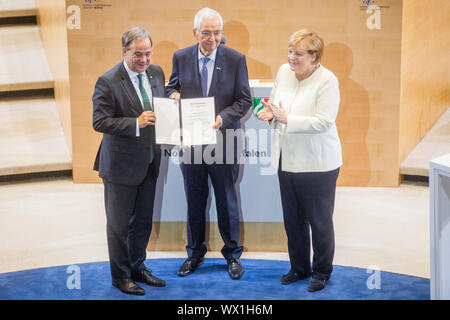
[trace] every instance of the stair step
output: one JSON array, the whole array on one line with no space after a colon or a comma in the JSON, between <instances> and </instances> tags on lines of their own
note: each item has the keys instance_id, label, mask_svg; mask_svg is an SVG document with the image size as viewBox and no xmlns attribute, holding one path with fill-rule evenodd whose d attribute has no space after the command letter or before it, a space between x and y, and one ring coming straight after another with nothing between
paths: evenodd
<instances>
[{"instance_id":1,"label":"stair step","mask_svg":"<svg viewBox=\"0 0 450 320\"><path fill-rule=\"evenodd\" d=\"M72 170L71 156L67 146L54 99L48 96L46 97L6 98L0 99L0 176L22 174L40 172L61 171Z\"/></svg>"},{"instance_id":2,"label":"stair step","mask_svg":"<svg viewBox=\"0 0 450 320\"><path fill-rule=\"evenodd\" d=\"M5 26L0 26L0 91L7 91L28 90L53 88L54 80L49 67L44 49L42 44L38 27L31 25L9 25Z\"/></svg>"},{"instance_id":3,"label":"stair step","mask_svg":"<svg viewBox=\"0 0 450 320\"><path fill-rule=\"evenodd\" d=\"M400 174L404 175L419 176L429 176L429 161L436 158L450 153L450 106L447 110L430 130L402 163L400 167Z\"/></svg>"},{"instance_id":4,"label":"stair step","mask_svg":"<svg viewBox=\"0 0 450 320\"><path fill-rule=\"evenodd\" d=\"M0 18L18 17L29 16L35 16L37 13L37 9L34 0L0 0Z\"/></svg>"}]
</instances>

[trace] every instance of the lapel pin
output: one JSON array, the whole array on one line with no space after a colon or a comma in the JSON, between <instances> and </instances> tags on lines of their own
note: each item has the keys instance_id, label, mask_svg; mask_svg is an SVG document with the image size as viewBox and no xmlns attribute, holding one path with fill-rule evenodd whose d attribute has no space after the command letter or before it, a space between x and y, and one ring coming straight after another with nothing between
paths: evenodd
<instances>
[{"instance_id":1,"label":"lapel pin","mask_svg":"<svg viewBox=\"0 0 450 320\"><path fill-rule=\"evenodd\" d=\"M221 69L222 71L222 67L217 66L216 69L220 71Z\"/></svg>"}]
</instances>

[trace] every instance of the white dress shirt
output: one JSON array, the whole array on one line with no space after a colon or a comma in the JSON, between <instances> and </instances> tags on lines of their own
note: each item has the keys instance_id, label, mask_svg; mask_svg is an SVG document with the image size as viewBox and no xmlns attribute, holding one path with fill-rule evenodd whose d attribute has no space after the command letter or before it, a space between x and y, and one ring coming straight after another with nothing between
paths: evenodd
<instances>
[{"instance_id":1,"label":"white dress shirt","mask_svg":"<svg viewBox=\"0 0 450 320\"><path fill-rule=\"evenodd\" d=\"M139 87L139 80L137 76L140 73L131 70L125 61L123 61L124 66L132 82L138 96L140 100L142 108L144 109L143 102L141 94ZM147 75L146 72L141 73L145 76L142 77L143 81L143 85L145 90L146 91L150 101L152 101L152 95L151 86ZM140 136L139 126L138 119L136 119L136 137Z\"/></svg>"},{"instance_id":2,"label":"white dress shirt","mask_svg":"<svg viewBox=\"0 0 450 320\"><path fill-rule=\"evenodd\" d=\"M205 56L201 53L200 49L200 45L198 51L198 56L199 64L198 62L199 68L199 72L200 74L203 67L203 62L202 58L206 57L210 59L207 63L206 67L207 67L208 74L207 85L207 93L209 93L209 91L211 83L214 70L215 60L217 51L217 47L209 56Z\"/></svg>"}]
</instances>

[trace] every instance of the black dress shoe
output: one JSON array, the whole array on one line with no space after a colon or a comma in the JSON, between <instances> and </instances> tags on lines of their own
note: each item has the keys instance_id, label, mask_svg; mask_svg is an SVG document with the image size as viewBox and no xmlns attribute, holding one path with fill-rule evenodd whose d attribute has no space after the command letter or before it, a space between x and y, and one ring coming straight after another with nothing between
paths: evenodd
<instances>
[{"instance_id":1,"label":"black dress shoe","mask_svg":"<svg viewBox=\"0 0 450 320\"><path fill-rule=\"evenodd\" d=\"M135 295L143 295L145 294L145 290L135 283L132 279L128 278L123 278L121 279L116 279L112 281L112 285L120 290L125 293Z\"/></svg>"},{"instance_id":2,"label":"black dress shoe","mask_svg":"<svg viewBox=\"0 0 450 320\"><path fill-rule=\"evenodd\" d=\"M290 271L286 274L281 277L280 283L284 285L288 285L296 282L296 281L305 279L309 277L311 275L307 275L299 274L292 269L290 269Z\"/></svg>"},{"instance_id":3,"label":"black dress shoe","mask_svg":"<svg viewBox=\"0 0 450 320\"><path fill-rule=\"evenodd\" d=\"M198 258L187 258L180 267L178 271L178 276L182 277L187 276L191 274L195 271L197 267L202 265L204 262L204 258L196 259Z\"/></svg>"},{"instance_id":4,"label":"black dress shoe","mask_svg":"<svg viewBox=\"0 0 450 320\"><path fill-rule=\"evenodd\" d=\"M140 270L137 274L133 276L133 280L136 281L145 283L148 285L158 287L164 287L166 284L164 280L160 279L153 275L152 275L150 271L146 269L142 269L144 270Z\"/></svg>"},{"instance_id":5,"label":"black dress shoe","mask_svg":"<svg viewBox=\"0 0 450 320\"><path fill-rule=\"evenodd\" d=\"M326 285L327 281L328 280L322 279L312 278L309 285L308 290L310 292L315 292L324 289Z\"/></svg>"},{"instance_id":6,"label":"black dress shoe","mask_svg":"<svg viewBox=\"0 0 450 320\"><path fill-rule=\"evenodd\" d=\"M228 265L228 273L232 279L237 280L241 278L244 273L244 269L239 259L229 259L228 261L227 259Z\"/></svg>"}]
</instances>

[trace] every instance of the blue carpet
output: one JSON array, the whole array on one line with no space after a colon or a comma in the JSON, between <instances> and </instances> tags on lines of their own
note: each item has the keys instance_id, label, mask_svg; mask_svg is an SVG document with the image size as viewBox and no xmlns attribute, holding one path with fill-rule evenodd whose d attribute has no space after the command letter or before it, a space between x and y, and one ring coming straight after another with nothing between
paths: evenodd
<instances>
[{"instance_id":1,"label":"blue carpet","mask_svg":"<svg viewBox=\"0 0 450 320\"><path fill-rule=\"evenodd\" d=\"M290 285L283 285L279 283L281 275L287 273L290 267L288 261L242 259L246 274L239 280L231 280L226 271L226 263L224 259L205 259L205 264L197 269L193 275L183 278L177 277L177 271L184 259L147 259L146 264L156 276L166 280L166 287L156 288L141 284L147 293L143 296L132 296L124 294L112 286L108 262L79 264L79 288L68 289L68 284L78 284L72 281L76 274L67 270L69 266L61 266L0 274L0 300L113 300L120 299L167 300L428 300L430 296L430 281L427 279L385 272L379 274L379 289L369 289L367 283L371 274L364 269L335 266L332 276L324 290L312 294L307 291L309 279L302 280Z\"/></svg>"}]
</instances>

